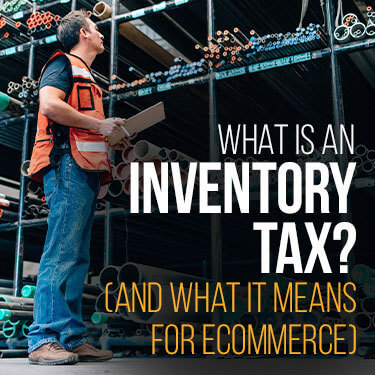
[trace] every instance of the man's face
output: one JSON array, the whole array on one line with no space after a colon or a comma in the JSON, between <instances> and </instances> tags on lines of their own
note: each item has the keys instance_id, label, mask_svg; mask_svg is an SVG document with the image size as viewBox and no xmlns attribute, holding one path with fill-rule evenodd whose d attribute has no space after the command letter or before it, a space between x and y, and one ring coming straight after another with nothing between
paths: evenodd
<instances>
[{"instance_id":1,"label":"man's face","mask_svg":"<svg viewBox=\"0 0 375 375\"><path fill-rule=\"evenodd\" d=\"M88 19L87 20L87 21L89 25L89 29L87 33L88 40L93 49L95 49L98 55L104 51L104 47L103 43L104 37L99 31L97 26L92 20Z\"/></svg>"}]
</instances>

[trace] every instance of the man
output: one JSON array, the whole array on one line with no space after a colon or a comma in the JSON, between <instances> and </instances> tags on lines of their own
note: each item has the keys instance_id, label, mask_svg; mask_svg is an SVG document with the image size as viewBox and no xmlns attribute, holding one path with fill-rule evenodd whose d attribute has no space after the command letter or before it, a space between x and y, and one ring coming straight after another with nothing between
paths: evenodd
<instances>
[{"instance_id":1,"label":"man","mask_svg":"<svg viewBox=\"0 0 375 375\"><path fill-rule=\"evenodd\" d=\"M82 337L86 329L82 319L81 304L84 282L89 266L89 247L97 194L101 185L111 181L111 171L108 155L107 137L120 134L123 121L113 118L105 119L103 109L101 89L96 85L90 71L90 67L96 56L104 51L103 36L84 10L71 12L62 19L57 31L59 41L66 53L59 51L52 56L42 71L40 82L38 128L29 170L31 178L44 183L45 196L50 208L48 223L48 230L38 275L37 289L34 302L34 320L29 332L29 363L44 365L73 364L79 361L100 361L112 358L112 352L99 350L86 343Z\"/></svg>"}]
</instances>

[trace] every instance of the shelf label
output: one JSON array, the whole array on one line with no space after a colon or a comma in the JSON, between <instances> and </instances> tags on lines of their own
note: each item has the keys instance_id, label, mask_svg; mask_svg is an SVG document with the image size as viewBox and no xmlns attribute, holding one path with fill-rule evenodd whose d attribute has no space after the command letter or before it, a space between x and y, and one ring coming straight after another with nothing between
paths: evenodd
<instances>
[{"instance_id":1,"label":"shelf label","mask_svg":"<svg viewBox=\"0 0 375 375\"><path fill-rule=\"evenodd\" d=\"M191 0L175 0L175 4L178 5L176 6L184 4L189 2Z\"/></svg>"},{"instance_id":2,"label":"shelf label","mask_svg":"<svg viewBox=\"0 0 375 375\"><path fill-rule=\"evenodd\" d=\"M12 18L15 19L20 19L24 17L24 15L23 11L19 11L19 12L13 14Z\"/></svg>"},{"instance_id":3,"label":"shelf label","mask_svg":"<svg viewBox=\"0 0 375 375\"><path fill-rule=\"evenodd\" d=\"M292 56L264 62L250 65L248 67L248 72L251 73L267 70L278 67L285 66L293 64L311 60L312 56L310 52L302 54L293 56Z\"/></svg>"},{"instance_id":4,"label":"shelf label","mask_svg":"<svg viewBox=\"0 0 375 375\"><path fill-rule=\"evenodd\" d=\"M68 3L72 0L60 0L61 5L62 4Z\"/></svg>"},{"instance_id":5,"label":"shelf label","mask_svg":"<svg viewBox=\"0 0 375 375\"><path fill-rule=\"evenodd\" d=\"M371 177L366 177L364 178L358 178L354 180L353 184L355 188L360 188L373 187L375 186L375 182L373 178Z\"/></svg>"},{"instance_id":6,"label":"shelf label","mask_svg":"<svg viewBox=\"0 0 375 375\"><path fill-rule=\"evenodd\" d=\"M45 38L45 43L48 44L52 43L57 41L57 35L55 34L56 35L52 35Z\"/></svg>"},{"instance_id":7,"label":"shelf label","mask_svg":"<svg viewBox=\"0 0 375 375\"><path fill-rule=\"evenodd\" d=\"M246 67L240 67L242 68L237 68L224 71L220 72L217 72L215 75L216 80L220 80L223 79L237 76L241 75L246 74Z\"/></svg>"},{"instance_id":8,"label":"shelf label","mask_svg":"<svg viewBox=\"0 0 375 375\"><path fill-rule=\"evenodd\" d=\"M117 99L120 100L121 100L133 97L138 97L138 92L136 91L128 91L130 92L126 92L122 94L118 95Z\"/></svg>"},{"instance_id":9,"label":"shelf label","mask_svg":"<svg viewBox=\"0 0 375 375\"><path fill-rule=\"evenodd\" d=\"M154 12L160 11L165 9L166 7L166 2L164 1L158 4L155 4L152 8Z\"/></svg>"},{"instance_id":10,"label":"shelf label","mask_svg":"<svg viewBox=\"0 0 375 375\"><path fill-rule=\"evenodd\" d=\"M138 92L138 96L143 96L152 94L152 87L147 87L149 88L139 89Z\"/></svg>"},{"instance_id":11,"label":"shelf label","mask_svg":"<svg viewBox=\"0 0 375 375\"><path fill-rule=\"evenodd\" d=\"M5 49L5 55L9 55L14 54L17 52L17 48L15 47L12 47Z\"/></svg>"},{"instance_id":12,"label":"shelf label","mask_svg":"<svg viewBox=\"0 0 375 375\"><path fill-rule=\"evenodd\" d=\"M144 9L140 9L135 11L134 11L130 13L130 17L133 18L137 18L145 15L145 13Z\"/></svg>"},{"instance_id":13,"label":"shelf label","mask_svg":"<svg viewBox=\"0 0 375 375\"><path fill-rule=\"evenodd\" d=\"M311 60L312 59L312 55L311 52L309 52L295 56L294 57L295 63Z\"/></svg>"},{"instance_id":14,"label":"shelf label","mask_svg":"<svg viewBox=\"0 0 375 375\"><path fill-rule=\"evenodd\" d=\"M160 92L167 91L172 89L171 83L167 83L165 84L161 84L157 85L157 91Z\"/></svg>"}]
</instances>

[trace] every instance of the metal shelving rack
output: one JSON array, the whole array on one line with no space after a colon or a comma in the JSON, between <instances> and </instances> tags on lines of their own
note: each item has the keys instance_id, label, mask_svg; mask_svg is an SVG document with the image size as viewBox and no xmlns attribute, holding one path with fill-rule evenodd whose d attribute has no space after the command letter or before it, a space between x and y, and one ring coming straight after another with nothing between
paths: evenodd
<instances>
[{"instance_id":1,"label":"metal shelving rack","mask_svg":"<svg viewBox=\"0 0 375 375\"><path fill-rule=\"evenodd\" d=\"M219 139L217 130L216 81L276 68L288 65L301 63L326 57L330 57L332 102L336 135L339 131L339 126L344 123L344 109L341 83L340 66L338 59L339 54L375 47L375 38L341 45L336 45L334 41L333 30L334 15L333 0L326 0L326 14L329 43L327 48L271 60L240 67L218 71L212 69L205 75L178 82L158 85L118 94L110 93L106 100L109 105L109 116L115 116L114 106L117 101L173 90L177 88L208 83L210 116L209 123L209 139L210 161L220 161ZM189 3L195 0L170 0L145 8L118 15L118 0L112 0L112 15L110 19L98 23L111 25L109 82L113 84L112 75L117 74L117 67L118 47L117 43L119 23L177 7ZM23 228L47 224L45 219L22 220L23 200L25 192L25 177L21 176L20 200L18 218L19 222L0 224L0 232L16 230L17 236L15 254L14 285L14 295L19 295L22 281L23 249ZM211 275L214 281L222 280L222 256L221 223L220 215L211 214ZM105 220L105 236L104 265L110 264L112 260L112 215L127 215L131 213L124 209L115 209L107 202L105 213L97 213L96 217ZM28 75L32 78L33 72L36 46L56 42L56 35L46 37L37 40L31 39L28 43L0 50L0 58L28 50L29 54ZM30 119L36 116L27 112L20 118L25 124L23 143L22 162L26 160L29 152L29 143ZM215 36L215 7L214 0L207 0L207 14L208 36ZM353 188L374 187L375 182L373 178L357 179L353 184ZM0 121L0 127L12 124L19 119L15 118ZM347 156L343 155L339 160L341 168L345 168L347 161ZM72 0L71 9L76 9L76 0ZM352 266L354 261L353 256L349 261ZM52 3L64 2L64 0ZM36 9L36 3L32 6Z\"/></svg>"}]
</instances>

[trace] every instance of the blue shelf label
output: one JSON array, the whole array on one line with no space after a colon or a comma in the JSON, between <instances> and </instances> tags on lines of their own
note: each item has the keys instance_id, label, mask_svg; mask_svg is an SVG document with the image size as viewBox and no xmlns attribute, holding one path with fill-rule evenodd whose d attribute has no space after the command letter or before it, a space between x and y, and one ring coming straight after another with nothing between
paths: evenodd
<instances>
[{"instance_id":1,"label":"blue shelf label","mask_svg":"<svg viewBox=\"0 0 375 375\"><path fill-rule=\"evenodd\" d=\"M264 62L250 65L248 67L248 72L251 73L267 70L278 67L285 66L293 64L311 60L313 55L309 52L303 54L292 56Z\"/></svg>"},{"instance_id":2,"label":"blue shelf label","mask_svg":"<svg viewBox=\"0 0 375 375\"><path fill-rule=\"evenodd\" d=\"M167 83L165 84L161 84L157 85L157 91L160 92L167 91L172 89L171 83Z\"/></svg>"},{"instance_id":3,"label":"blue shelf label","mask_svg":"<svg viewBox=\"0 0 375 375\"><path fill-rule=\"evenodd\" d=\"M57 41L57 35L55 34L56 35L52 35L45 38L45 43L48 44L52 43Z\"/></svg>"},{"instance_id":4,"label":"blue shelf label","mask_svg":"<svg viewBox=\"0 0 375 375\"><path fill-rule=\"evenodd\" d=\"M145 13L144 9L141 9L134 11L130 13L130 17L133 18L137 18L142 16L146 14Z\"/></svg>"},{"instance_id":5,"label":"blue shelf label","mask_svg":"<svg viewBox=\"0 0 375 375\"><path fill-rule=\"evenodd\" d=\"M60 0L60 3L64 4L67 3L68 3L72 0Z\"/></svg>"},{"instance_id":6,"label":"blue shelf label","mask_svg":"<svg viewBox=\"0 0 375 375\"><path fill-rule=\"evenodd\" d=\"M175 0L175 4L178 5L184 4L190 1L191 0Z\"/></svg>"},{"instance_id":7,"label":"blue shelf label","mask_svg":"<svg viewBox=\"0 0 375 375\"><path fill-rule=\"evenodd\" d=\"M165 9L166 7L166 2L164 1L160 3L153 6L153 8L152 8L154 12L160 11Z\"/></svg>"},{"instance_id":8,"label":"blue shelf label","mask_svg":"<svg viewBox=\"0 0 375 375\"><path fill-rule=\"evenodd\" d=\"M220 80L223 79L237 76L241 75L246 74L246 67L240 67L242 68L237 68L224 71L220 72L217 72L215 75L216 80Z\"/></svg>"},{"instance_id":9,"label":"blue shelf label","mask_svg":"<svg viewBox=\"0 0 375 375\"><path fill-rule=\"evenodd\" d=\"M152 87L148 87L150 88L139 89L138 92L138 96L143 96L152 94Z\"/></svg>"},{"instance_id":10,"label":"blue shelf label","mask_svg":"<svg viewBox=\"0 0 375 375\"><path fill-rule=\"evenodd\" d=\"M136 91L130 91L119 95L118 98L118 100L121 100L133 97L138 97L138 92Z\"/></svg>"},{"instance_id":11,"label":"blue shelf label","mask_svg":"<svg viewBox=\"0 0 375 375\"><path fill-rule=\"evenodd\" d=\"M312 55L311 52L309 52L295 56L294 57L295 63L311 60L312 59Z\"/></svg>"},{"instance_id":12,"label":"blue shelf label","mask_svg":"<svg viewBox=\"0 0 375 375\"><path fill-rule=\"evenodd\" d=\"M17 52L17 48L15 47L12 47L5 49L5 55L9 55L14 54Z\"/></svg>"},{"instance_id":13,"label":"blue shelf label","mask_svg":"<svg viewBox=\"0 0 375 375\"><path fill-rule=\"evenodd\" d=\"M13 14L12 18L15 19L20 19L24 17L24 15L23 11L19 11L19 12Z\"/></svg>"}]
</instances>

